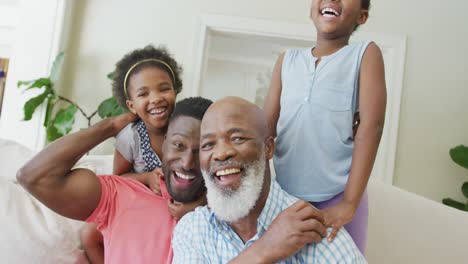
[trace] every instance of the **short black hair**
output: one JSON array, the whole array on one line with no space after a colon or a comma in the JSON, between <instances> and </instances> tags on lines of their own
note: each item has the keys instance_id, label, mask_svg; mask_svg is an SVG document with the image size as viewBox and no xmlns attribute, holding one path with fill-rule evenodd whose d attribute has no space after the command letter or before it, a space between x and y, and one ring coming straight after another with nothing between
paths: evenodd
<instances>
[{"instance_id":1,"label":"short black hair","mask_svg":"<svg viewBox=\"0 0 468 264\"><path fill-rule=\"evenodd\" d=\"M127 79L127 85L130 76L137 73L141 70L148 67L156 67L168 73L168 74L173 82L173 87L176 95L180 93L182 89L182 81L180 77L182 69L164 46L158 46L156 49L153 45L149 45L141 49L134 50L127 54L120 60L116 63L116 67L112 75L112 89L113 95L117 100L120 106L126 109L128 109L126 104L127 96L124 90L124 82L125 76L131 67L142 60L149 59L155 59L160 60L168 64L171 68L175 76L173 76L170 70L164 64L153 61L144 62L134 68L131 72Z\"/></svg>"},{"instance_id":2,"label":"short black hair","mask_svg":"<svg viewBox=\"0 0 468 264\"><path fill-rule=\"evenodd\" d=\"M361 0L361 8L367 10L371 9L370 8L370 0Z\"/></svg>"},{"instance_id":3,"label":"short black hair","mask_svg":"<svg viewBox=\"0 0 468 264\"><path fill-rule=\"evenodd\" d=\"M211 100L201 97L189 97L177 102L170 118L170 122L179 116L189 116L201 121L205 113L209 107L213 103Z\"/></svg>"}]
</instances>

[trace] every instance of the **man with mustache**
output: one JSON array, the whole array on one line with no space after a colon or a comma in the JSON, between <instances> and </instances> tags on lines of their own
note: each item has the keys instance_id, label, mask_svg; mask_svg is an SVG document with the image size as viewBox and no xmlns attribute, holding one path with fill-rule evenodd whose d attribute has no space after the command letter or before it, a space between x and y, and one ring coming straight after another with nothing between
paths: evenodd
<instances>
[{"instance_id":1,"label":"man with mustache","mask_svg":"<svg viewBox=\"0 0 468 264\"><path fill-rule=\"evenodd\" d=\"M285 208L299 206L293 203L298 200L289 195L271 178L268 163L274 153L274 140L268 133L267 121L264 112L255 105L240 98L228 97L211 105L201 123L200 163L207 189L208 207L199 207L193 212L187 214L175 228L173 237L174 263L226 263L230 261L242 263L268 263L272 262L293 263L367 263L346 231L342 228L332 243L325 241L296 248L296 255L283 254L282 244L272 238L272 232L265 231L277 226L275 219ZM298 229L305 234L315 231L306 225L306 221L297 224ZM302 213L297 213L296 218L303 219ZM288 242L287 236L283 244ZM237 256L243 251L243 255Z\"/></svg>"},{"instance_id":2,"label":"man with mustache","mask_svg":"<svg viewBox=\"0 0 468 264\"><path fill-rule=\"evenodd\" d=\"M39 153L18 172L17 177L20 183L41 202L59 214L69 218L97 223L104 237L105 263L171 263L172 257L171 241L172 231L176 222L169 213L167 203L194 201L206 193L199 165L200 122L211 101L198 97L185 99L177 103L171 117L163 146L163 164L164 176L161 180L162 197L158 196L138 181L120 176L106 176L96 177L95 173L86 169L72 169L80 158L95 146L117 133L136 118L133 114L127 114L103 120L89 128L66 136L52 143ZM302 247L306 242L318 241L325 231L320 214L309 206L303 206L301 212L307 216L307 225L316 232L295 236L289 234L300 234L295 225L303 220L290 219L296 215L297 208L292 207L284 212L277 220L278 230L272 229L270 244L275 241L282 244L282 254L291 254L296 247ZM252 251L245 251L244 256L248 259ZM292 238L284 242L286 235ZM255 245L262 246L261 240ZM284 229L287 224L290 228Z\"/></svg>"}]
</instances>

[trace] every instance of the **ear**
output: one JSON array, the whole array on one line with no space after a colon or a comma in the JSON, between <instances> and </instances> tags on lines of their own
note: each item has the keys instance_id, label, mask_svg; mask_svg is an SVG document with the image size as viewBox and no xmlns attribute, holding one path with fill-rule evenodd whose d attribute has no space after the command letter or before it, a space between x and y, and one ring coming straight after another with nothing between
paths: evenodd
<instances>
[{"instance_id":1,"label":"ear","mask_svg":"<svg viewBox=\"0 0 468 264\"><path fill-rule=\"evenodd\" d=\"M267 160L270 160L273 156L275 149L275 145L274 138L272 136L268 136L265 141L265 145L266 147L265 152L266 150L266 156Z\"/></svg>"},{"instance_id":2,"label":"ear","mask_svg":"<svg viewBox=\"0 0 468 264\"><path fill-rule=\"evenodd\" d=\"M134 107L133 102L132 100L128 100L127 98L126 103L126 104L128 108L133 114L137 115L137 113Z\"/></svg>"},{"instance_id":3,"label":"ear","mask_svg":"<svg viewBox=\"0 0 468 264\"><path fill-rule=\"evenodd\" d=\"M357 25L361 25L365 23L366 23L367 20L369 16L369 11L364 9L362 9L360 15L357 20L357 22L356 20Z\"/></svg>"}]
</instances>

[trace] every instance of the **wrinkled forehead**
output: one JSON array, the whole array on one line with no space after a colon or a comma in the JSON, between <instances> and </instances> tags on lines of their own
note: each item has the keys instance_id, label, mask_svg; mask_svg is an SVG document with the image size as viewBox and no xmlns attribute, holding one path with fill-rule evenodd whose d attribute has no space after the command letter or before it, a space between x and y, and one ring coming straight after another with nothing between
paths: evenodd
<instances>
[{"instance_id":1,"label":"wrinkled forehead","mask_svg":"<svg viewBox=\"0 0 468 264\"><path fill-rule=\"evenodd\" d=\"M200 133L202 137L206 136L207 134L218 133L226 133L233 129L239 129L254 132L257 128L254 116L248 110L237 108L229 107L227 108L219 108L213 109L206 113L201 124L201 131Z\"/></svg>"}]
</instances>

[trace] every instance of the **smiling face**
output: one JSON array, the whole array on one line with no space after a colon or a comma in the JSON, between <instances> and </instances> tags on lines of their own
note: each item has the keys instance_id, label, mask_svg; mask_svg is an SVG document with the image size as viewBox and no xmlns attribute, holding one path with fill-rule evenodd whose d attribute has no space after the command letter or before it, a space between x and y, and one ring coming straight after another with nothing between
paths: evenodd
<instances>
[{"instance_id":1,"label":"smiling face","mask_svg":"<svg viewBox=\"0 0 468 264\"><path fill-rule=\"evenodd\" d=\"M127 100L127 105L130 110L141 118L149 130L154 129L163 129L167 126L169 117L173 110L176 96L173 87L172 81L168 73L156 67L148 66L131 75L128 82L128 87L129 100Z\"/></svg>"},{"instance_id":2,"label":"smiling face","mask_svg":"<svg viewBox=\"0 0 468 264\"><path fill-rule=\"evenodd\" d=\"M368 17L368 10L362 8L361 0L312 0L311 11L310 17L313 21L319 35L328 38L337 38L345 36L350 36L357 26L365 23Z\"/></svg>"},{"instance_id":3,"label":"smiling face","mask_svg":"<svg viewBox=\"0 0 468 264\"><path fill-rule=\"evenodd\" d=\"M197 200L201 195L205 193L205 187L202 175L200 170L199 157L200 133L200 120L186 116L178 116L170 122L163 147L164 156L163 161L163 168L166 185L169 193L173 199L179 202L191 202Z\"/></svg>"},{"instance_id":4,"label":"smiling face","mask_svg":"<svg viewBox=\"0 0 468 264\"><path fill-rule=\"evenodd\" d=\"M266 169L267 160L271 158L273 151L273 139L267 136L267 129L266 120L262 111L255 106L240 99L230 99L221 100L213 104L204 116L201 127L200 163L206 183L208 204L218 217L226 221L231 222L243 217L255 206L265 185L269 178Z\"/></svg>"}]
</instances>

